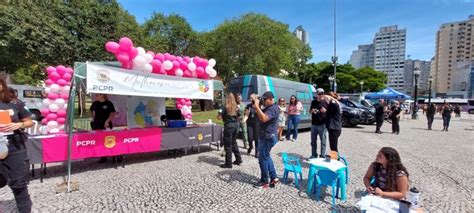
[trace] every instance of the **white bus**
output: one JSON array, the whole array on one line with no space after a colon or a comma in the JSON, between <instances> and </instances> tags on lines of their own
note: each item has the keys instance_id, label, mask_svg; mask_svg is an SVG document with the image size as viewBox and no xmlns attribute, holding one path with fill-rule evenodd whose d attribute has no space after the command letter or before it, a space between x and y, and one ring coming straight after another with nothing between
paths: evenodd
<instances>
[{"instance_id":1,"label":"white bus","mask_svg":"<svg viewBox=\"0 0 474 213\"><path fill-rule=\"evenodd\" d=\"M34 120L39 120L41 119L41 115L40 110L42 108L43 104L44 92L44 88L25 85L21 85L9 84L8 86L12 87L14 89L18 99L25 103L26 107L28 107L31 112L32 112L33 116L32 116Z\"/></svg>"}]
</instances>

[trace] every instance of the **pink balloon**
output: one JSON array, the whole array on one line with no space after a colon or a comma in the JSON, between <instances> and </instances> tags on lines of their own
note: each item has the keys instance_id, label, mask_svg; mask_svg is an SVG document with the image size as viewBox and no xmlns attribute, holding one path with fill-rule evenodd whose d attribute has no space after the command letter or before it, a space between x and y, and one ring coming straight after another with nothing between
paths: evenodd
<instances>
[{"instance_id":1,"label":"pink balloon","mask_svg":"<svg viewBox=\"0 0 474 213\"><path fill-rule=\"evenodd\" d=\"M185 105L190 106L192 105L192 102L189 100L187 100L185 104Z\"/></svg>"},{"instance_id":2,"label":"pink balloon","mask_svg":"<svg viewBox=\"0 0 474 213\"><path fill-rule=\"evenodd\" d=\"M159 73L161 69L162 64L161 61L160 61L156 59L154 59L151 63L152 68L153 66L153 71L151 72L155 73Z\"/></svg>"},{"instance_id":3,"label":"pink balloon","mask_svg":"<svg viewBox=\"0 0 474 213\"><path fill-rule=\"evenodd\" d=\"M48 86L49 86L55 82L50 79L46 79L48 80L45 80L45 84Z\"/></svg>"},{"instance_id":4,"label":"pink balloon","mask_svg":"<svg viewBox=\"0 0 474 213\"><path fill-rule=\"evenodd\" d=\"M49 121L45 118L43 119L42 119L41 123L42 125L46 125L48 122Z\"/></svg>"},{"instance_id":5,"label":"pink balloon","mask_svg":"<svg viewBox=\"0 0 474 213\"><path fill-rule=\"evenodd\" d=\"M72 68L68 67L67 69L66 67L66 72L72 75L74 71Z\"/></svg>"},{"instance_id":6,"label":"pink balloon","mask_svg":"<svg viewBox=\"0 0 474 213\"><path fill-rule=\"evenodd\" d=\"M63 100L68 100L69 98L69 94L61 94L60 93L59 98L65 99Z\"/></svg>"},{"instance_id":7,"label":"pink balloon","mask_svg":"<svg viewBox=\"0 0 474 213\"><path fill-rule=\"evenodd\" d=\"M106 50L111 53L113 53L117 52L117 51L120 47L121 46L117 43L112 41L110 41L106 43L105 46Z\"/></svg>"},{"instance_id":8,"label":"pink balloon","mask_svg":"<svg viewBox=\"0 0 474 213\"><path fill-rule=\"evenodd\" d=\"M170 55L170 60L172 61L176 60L176 56L172 55Z\"/></svg>"},{"instance_id":9,"label":"pink balloon","mask_svg":"<svg viewBox=\"0 0 474 213\"><path fill-rule=\"evenodd\" d=\"M67 85L68 82L67 81L63 79L59 79L58 81L57 79L57 84L61 86L63 86Z\"/></svg>"},{"instance_id":10,"label":"pink balloon","mask_svg":"<svg viewBox=\"0 0 474 213\"><path fill-rule=\"evenodd\" d=\"M46 71L48 74L52 72L56 72L56 68L52 67L53 66L48 66L46 69Z\"/></svg>"},{"instance_id":11,"label":"pink balloon","mask_svg":"<svg viewBox=\"0 0 474 213\"><path fill-rule=\"evenodd\" d=\"M66 120L65 118L57 118L57 122L60 124L64 124Z\"/></svg>"},{"instance_id":12,"label":"pink balloon","mask_svg":"<svg viewBox=\"0 0 474 213\"><path fill-rule=\"evenodd\" d=\"M53 72L49 73L48 77L53 81L57 81L60 77L60 75L56 72Z\"/></svg>"},{"instance_id":13,"label":"pink balloon","mask_svg":"<svg viewBox=\"0 0 474 213\"><path fill-rule=\"evenodd\" d=\"M62 66L64 65L60 65L56 67L57 73L61 75L62 76L65 72L66 74L66 67Z\"/></svg>"},{"instance_id":14,"label":"pink balloon","mask_svg":"<svg viewBox=\"0 0 474 213\"><path fill-rule=\"evenodd\" d=\"M57 113L49 113L46 117L48 121L54 121L59 117L55 114Z\"/></svg>"},{"instance_id":15,"label":"pink balloon","mask_svg":"<svg viewBox=\"0 0 474 213\"><path fill-rule=\"evenodd\" d=\"M156 59L160 60L162 62L165 60L165 56L161 53L157 53L154 57Z\"/></svg>"},{"instance_id":16,"label":"pink balloon","mask_svg":"<svg viewBox=\"0 0 474 213\"><path fill-rule=\"evenodd\" d=\"M184 71L188 69L187 66L188 68L188 64L184 61L179 62L180 64L180 69Z\"/></svg>"},{"instance_id":17,"label":"pink balloon","mask_svg":"<svg viewBox=\"0 0 474 213\"><path fill-rule=\"evenodd\" d=\"M192 119L192 115L191 114L187 114L186 117L188 119Z\"/></svg>"},{"instance_id":18,"label":"pink balloon","mask_svg":"<svg viewBox=\"0 0 474 213\"><path fill-rule=\"evenodd\" d=\"M191 62L191 58L187 56L186 55L183 59L185 62L190 63Z\"/></svg>"},{"instance_id":19,"label":"pink balloon","mask_svg":"<svg viewBox=\"0 0 474 213\"><path fill-rule=\"evenodd\" d=\"M132 60L138 55L138 49L134 47L133 47L127 52L131 61Z\"/></svg>"},{"instance_id":20,"label":"pink balloon","mask_svg":"<svg viewBox=\"0 0 474 213\"><path fill-rule=\"evenodd\" d=\"M57 113L56 113L59 118L63 118L66 117L67 113L66 110L61 109L60 111L59 109Z\"/></svg>"},{"instance_id":21,"label":"pink balloon","mask_svg":"<svg viewBox=\"0 0 474 213\"><path fill-rule=\"evenodd\" d=\"M184 60L183 59L181 56L177 56L176 59L179 63L180 62Z\"/></svg>"},{"instance_id":22,"label":"pink balloon","mask_svg":"<svg viewBox=\"0 0 474 213\"><path fill-rule=\"evenodd\" d=\"M116 56L118 61L123 64L128 62L130 60L129 55L125 52L120 51L118 52L117 52Z\"/></svg>"},{"instance_id":23,"label":"pink balloon","mask_svg":"<svg viewBox=\"0 0 474 213\"><path fill-rule=\"evenodd\" d=\"M182 108L182 105L181 104L177 104L177 108L180 109Z\"/></svg>"},{"instance_id":24,"label":"pink balloon","mask_svg":"<svg viewBox=\"0 0 474 213\"><path fill-rule=\"evenodd\" d=\"M200 63L200 58L198 56L194 56L196 57L193 57L193 63L197 65Z\"/></svg>"},{"instance_id":25,"label":"pink balloon","mask_svg":"<svg viewBox=\"0 0 474 213\"><path fill-rule=\"evenodd\" d=\"M186 103L186 100L184 99L180 99L180 103L183 105L187 104Z\"/></svg>"},{"instance_id":26,"label":"pink balloon","mask_svg":"<svg viewBox=\"0 0 474 213\"><path fill-rule=\"evenodd\" d=\"M175 60L171 63L173 63L173 68L179 68L180 67L180 63L177 61Z\"/></svg>"},{"instance_id":27,"label":"pink balloon","mask_svg":"<svg viewBox=\"0 0 474 213\"><path fill-rule=\"evenodd\" d=\"M62 76L65 81L70 81L72 79L72 75L70 73L66 73Z\"/></svg>"},{"instance_id":28,"label":"pink balloon","mask_svg":"<svg viewBox=\"0 0 474 213\"><path fill-rule=\"evenodd\" d=\"M206 59L201 59L203 60L200 60L200 66L205 68L206 66L207 68L208 62Z\"/></svg>"},{"instance_id":29,"label":"pink balloon","mask_svg":"<svg viewBox=\"0 0 474 213\"><path fill-rule=\"evenodd\" d=\"M171 55L169 53L165 53L164 56L165 60L171 60Z\"/></svg>"},{"instance_id":30,"label":"pink balloon","mask_svg":"<svg viewBox=\"0 0 474 213\"><path fill-rule=\"evenodd\" d=\"M203 67L197 67L196 69L196 73L198 77L206 73L205 72L205 71Z\"/></svg>"},{"instance_id":31,"label":"pink balloon","mask_svg":"<svg viewBox=\"0 0 474 213\"><path fill-rule=\"evenodd\" d=\"M192 76L190 71L186 70L185 72L184 70L183 77L184 77L188 78Z\"/></svg>"},{"instance_id":32,"label":"pink balloon","mask_svg":"<svg viewBox=\"0 0 474 213\"><path fill-rule=\"evenodd\" d=\"M47 97L49 98L47 99L54 100L56 99L60 96L58 94L54 93L49 93Z\"/></svg>"},{"instance_id":33,"label":"pink balloon","mask_svg":"<svg viewBox=\"0 0 474 213\"><path fill-rule=\"evenodd\" d=\"M119 40L120 49L125 50L123 51L127 51L131 49L133 45L133 43L131 39L127 37L124 37Z\"/></svg>"},{"instance_id":34,"label":"pink balloon","mask_svg":"<svg viewBox=\"0 0 474 213\"><path fill-rule=\"evenodd\" d=\"M40 110L41 114L42 115L46 117L49 113L50 115L50 112L48 108L45 108Z\"/></svg>"}]
</instances>

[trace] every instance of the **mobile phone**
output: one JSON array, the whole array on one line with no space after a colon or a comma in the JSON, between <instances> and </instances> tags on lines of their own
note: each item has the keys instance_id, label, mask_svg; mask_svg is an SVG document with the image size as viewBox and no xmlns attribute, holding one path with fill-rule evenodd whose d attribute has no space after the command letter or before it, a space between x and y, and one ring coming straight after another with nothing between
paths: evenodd
<instances>
[{"instance_id":1,"label":"mobile phone","mask_svg":"<svg viewBox=\"0 0 474 213\"><path fill-rule=\"evenodd\" d=\"M410 208L411 204L410 202L405 200L401 200L399 203L399 212L402 213L408 213L410 212Z\"/></svg>"}]
</instances>

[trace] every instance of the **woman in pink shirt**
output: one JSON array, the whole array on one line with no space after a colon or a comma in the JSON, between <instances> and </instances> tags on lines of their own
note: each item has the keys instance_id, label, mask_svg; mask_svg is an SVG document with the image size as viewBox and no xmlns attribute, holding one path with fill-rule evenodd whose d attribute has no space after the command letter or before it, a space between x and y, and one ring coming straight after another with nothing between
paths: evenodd
<instances>
[{"instance_id":1,"label":"woman in pink shirt","mask_svg":"<svg viewBox=\"0 0 474 213\"><path fill-rule=\"evenodd\" d=\"M298 125L300 121L300 114L303 110L303 106L302 105L294 95L292 95L290 99L290 102L287 108L288 114L288 122L286 136L286 140L290 140L290 135L293 134L293 136L290 141L293 141L297 140L298 130Z\"/></svg>"}]
</instances>

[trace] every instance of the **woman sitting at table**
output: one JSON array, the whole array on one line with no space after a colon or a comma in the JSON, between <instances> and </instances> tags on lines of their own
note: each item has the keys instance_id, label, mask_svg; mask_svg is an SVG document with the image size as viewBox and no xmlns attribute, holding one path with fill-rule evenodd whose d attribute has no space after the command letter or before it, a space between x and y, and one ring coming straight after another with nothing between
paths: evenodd
<instances>
[{"instance_id":1,"label":"woman sitting at table","mask_svg":"<svg viewBox=\"0 0 474 213\"><path fill-rule=\"evenodd\" d=\"M389 147L383 147L378 153L376 157L376 161L371 164L368 169L364 177L364 184L368 192L373 194L392 199L401 200L405 198L409 188L408 181L408 173L406 169L401 162L400 154L393 148ZM372 177L375 177L375 182L371 183Z\"/></svg>"}]
</instances>

